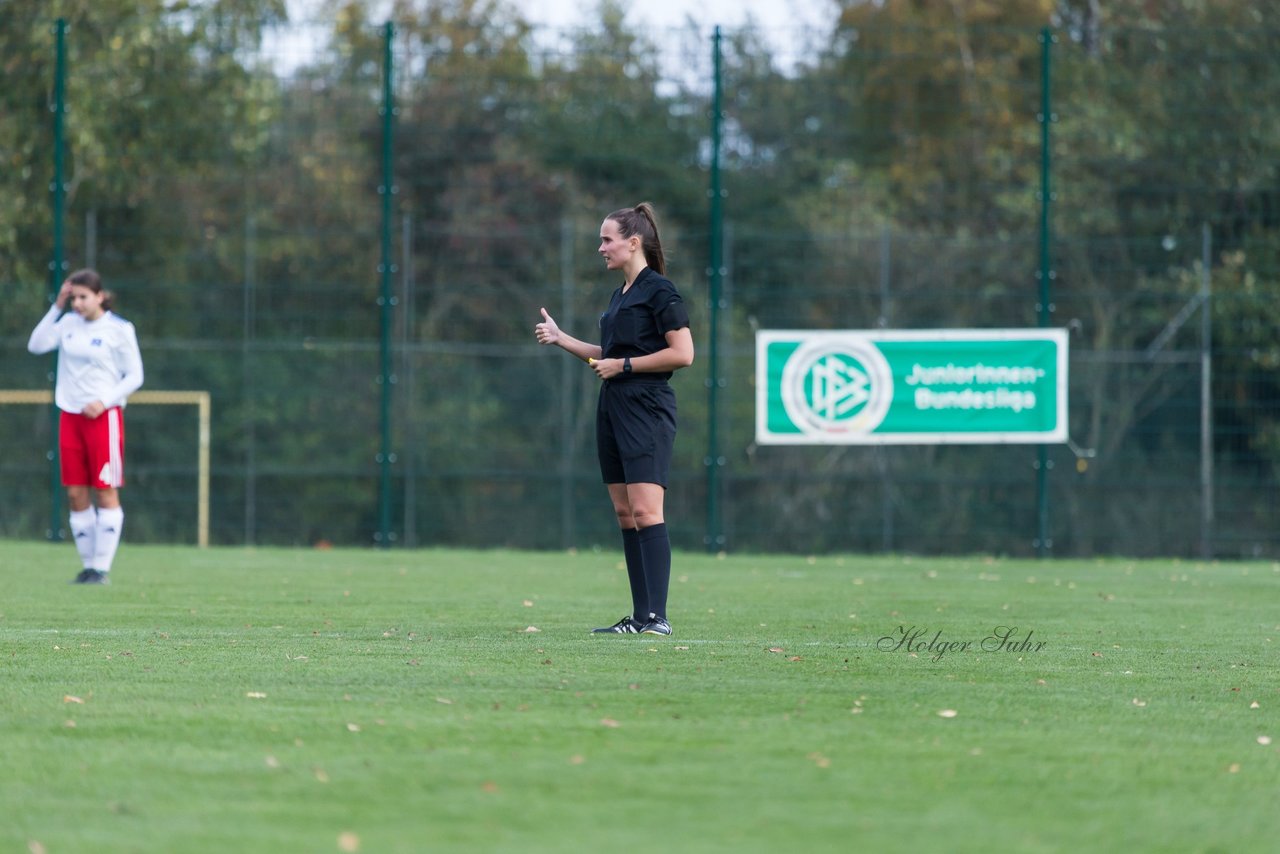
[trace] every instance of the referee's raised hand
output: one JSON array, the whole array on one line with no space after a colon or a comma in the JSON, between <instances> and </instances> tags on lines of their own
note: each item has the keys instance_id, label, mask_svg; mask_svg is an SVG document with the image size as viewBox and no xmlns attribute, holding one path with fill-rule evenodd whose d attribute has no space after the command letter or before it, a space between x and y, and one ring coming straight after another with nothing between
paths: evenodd
<instances>
[{"instance_id":1,"label":"referee's raised hand","mask_svg":"<svg viewBox=\"0 0 1280 854\"><path fill-rule=\"evenodd\" d=\"M539 343L544 344L553 344L557 343L561 333L559 328L555 321L548 313L544 307L540 309L543 321L535 325L535 335Z\"/></svg>"}]
</instances>

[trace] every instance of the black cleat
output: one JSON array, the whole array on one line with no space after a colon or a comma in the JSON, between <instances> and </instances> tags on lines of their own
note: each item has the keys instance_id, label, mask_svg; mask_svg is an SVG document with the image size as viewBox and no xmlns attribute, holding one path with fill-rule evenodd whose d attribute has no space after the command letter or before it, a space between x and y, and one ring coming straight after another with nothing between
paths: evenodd
<instances>
[{"instance_id":1,"label":"black cleat","mask_svg":"<svg viewBox=\"0 0 1280 854\"><path fill-rule=\"evenodd\" d=\"M644 625L634 619L631 615L627 615L612 626L593 629L591 633L610 634L608 633L621 634L638 634Z\"/></svg>"},{"instance_id":2,"label":"black cleat","mask_svg":"<svg viewBox=\"0 0 1280 854\"><path fill-rule=\"evenodd\" d=\"M650 615L650 620L640 630L641 634L668 636L672 634L671 626L665 618L654 615Z\"/></svg>"},{"instance_id":3,"label":"black cleat","mask_svg":"<svg viewBox=\"0 0 1280 854\"><path fill-rule=\"evenodd\" d=\"M104 572L94 569L83 569L71 583L80 584L87 584L110 585L110 580L108 574Z\"/></svg>"}]
</instances>

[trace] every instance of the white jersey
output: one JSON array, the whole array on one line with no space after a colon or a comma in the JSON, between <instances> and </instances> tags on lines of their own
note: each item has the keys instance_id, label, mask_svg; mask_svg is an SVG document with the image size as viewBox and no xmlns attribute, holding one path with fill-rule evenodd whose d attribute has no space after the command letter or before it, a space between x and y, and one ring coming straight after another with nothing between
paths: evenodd
<instances>
[{"instance_id":1,"label":"white jersey","mask_svg":"<svg viewBox=\"0 0 1280 854\"><path fill-rule=\"evenodd\" d=\"M108 310L95 321L88 322L75 312L64 313L55 304L33 330L28 345L30 353L41 354L59 350L55 396L56 405L63 411L79 415L90 402L99 401L107 408L125 405L128 396L143 385L143 367L135 330L132 324Z\"/></svg>"}]
</instances>

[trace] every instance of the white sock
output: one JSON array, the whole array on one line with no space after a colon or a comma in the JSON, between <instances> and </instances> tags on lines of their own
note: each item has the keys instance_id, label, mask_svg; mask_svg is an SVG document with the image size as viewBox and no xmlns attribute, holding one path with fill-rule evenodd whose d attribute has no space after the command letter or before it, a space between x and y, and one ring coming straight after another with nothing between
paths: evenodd
<instances>
[{"instance_id":1,"label":"white sock","mask_svg":"<svg viewBox=\"0 0 1280 854\"><path fill-rule=\"evenodd\" d=\"M70 528L77 551L81 559L83 568L94 568L96 516L93 506L81 511L71 511L69 517Z\"/></svg>"},{"instance_id":2,"label":"white sock","mask_svg":"<svg viewBox=\"0 0 1280 854\"><path fill-rule=\"evenodd\" d=\"M97 519L93 568L103 572L109 572L121 538L124 516L123 509L118 507L110 509L98 508Z\"/></svg>"}]
</instances>

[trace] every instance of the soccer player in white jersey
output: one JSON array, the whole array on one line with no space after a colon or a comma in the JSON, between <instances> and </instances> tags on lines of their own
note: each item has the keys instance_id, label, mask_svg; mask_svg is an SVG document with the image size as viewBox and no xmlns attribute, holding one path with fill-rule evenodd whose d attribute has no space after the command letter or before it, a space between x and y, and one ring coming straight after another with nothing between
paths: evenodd
<instances>
[{"instance_id":1,"label":"soccer player in white jersey","mask_svg":"<svg viewBox=\"0 0 1280 854\"><path fill-rule=\"evenodd\" d=\"M36 355L58 350L55 402L60 411L59 438L62 483L66 487L70 509L69 524L83 567L73 583L106 584L121 537L124 515L118 492L124 481L124 409L127 397L143 385L143 367L134 326L111 311L112 297L95 270L85 269L72 273L62 285L52 307L33 330L27 348Z\"/></svg>"}]
</instances>

